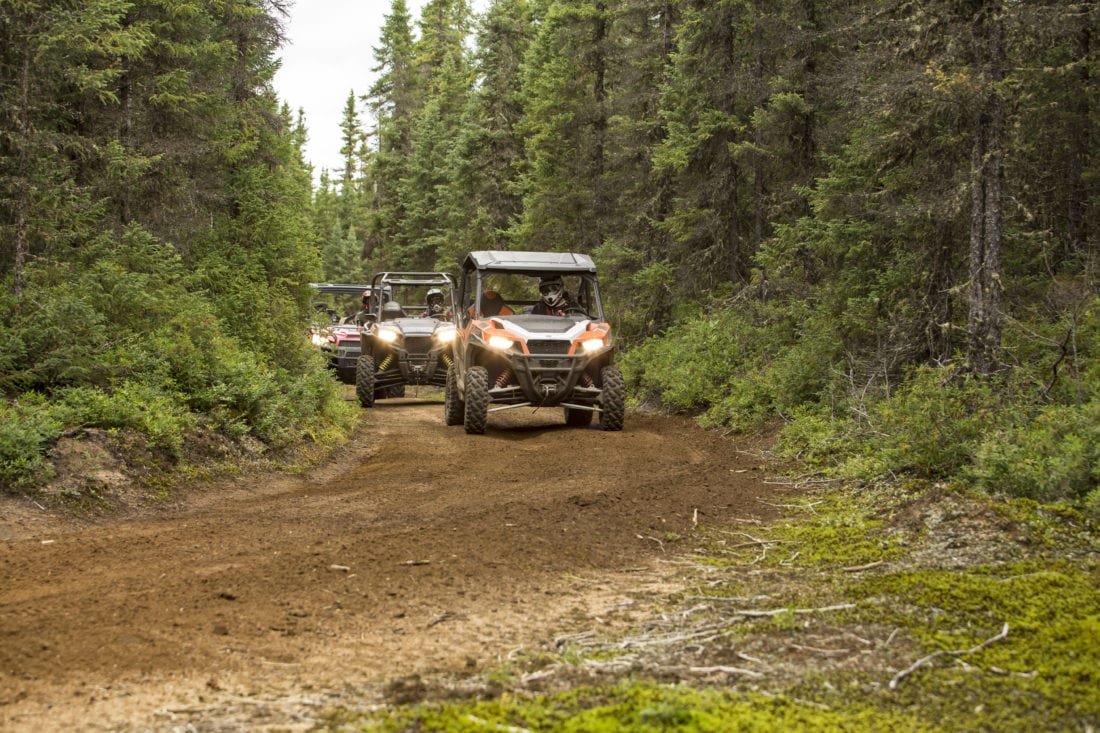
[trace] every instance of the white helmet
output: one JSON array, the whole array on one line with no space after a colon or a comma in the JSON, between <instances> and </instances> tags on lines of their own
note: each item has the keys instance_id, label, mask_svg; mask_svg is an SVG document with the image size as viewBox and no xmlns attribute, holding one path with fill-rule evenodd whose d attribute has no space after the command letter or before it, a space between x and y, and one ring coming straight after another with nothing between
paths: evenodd
<instances>
[{"instance_id":1,"label":"white helmet","mask_svg":"<svg viewBox=\"0 0 1100 733\"><path fill-rule=\"evenodd\" d=\"M565 303L564 288L564 283L560 275L556 275L541 277L539 284L539 290L541 299L544 304L549 307L560 307Z\"/></svg>"}]
</instances>

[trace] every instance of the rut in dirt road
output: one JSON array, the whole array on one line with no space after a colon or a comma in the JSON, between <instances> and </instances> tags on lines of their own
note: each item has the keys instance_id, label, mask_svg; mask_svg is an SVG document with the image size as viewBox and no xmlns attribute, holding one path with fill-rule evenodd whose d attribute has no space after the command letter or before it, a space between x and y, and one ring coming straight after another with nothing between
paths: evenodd
<instances>
[{"instance_id":1,"label":"rut in dirt road","mask_svg":"<svg viewBox=\"0 0 1100 733\"><path fill-rule=\"evenodd\" d=\"M353 442L310 476L244 477L229 485L196 489L179 504L139 518L121 516L95 526L49 521L0 547L0 728L35 720L36 711L79 716L82 705L133 721L127 700L166 703L201 689L270 689L282 694L338 688L352 680L384 680L392 676L474 668L493 663L518 645L540 643L588 612L605 576L645 566L693 527L766 513L753 459L736 451L735 446L680 419L630 414L623 433L565 427L560 411L516 410L492 415L486 436L466 436L461 427L444 427L439 401L384 400L366 414Z\"/></svg>"}]
</instances>

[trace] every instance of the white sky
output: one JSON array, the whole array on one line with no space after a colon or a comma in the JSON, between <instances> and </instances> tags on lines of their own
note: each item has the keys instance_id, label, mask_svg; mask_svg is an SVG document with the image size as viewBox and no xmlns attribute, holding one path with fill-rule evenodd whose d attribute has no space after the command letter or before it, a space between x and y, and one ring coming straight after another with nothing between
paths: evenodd
<instances>
[{"instance_id":1,"label":"white sky","mask_svg":"<svg viewBox=\"0 0 1100 733\"><path fill-rule=\"evenodd\" d=\"M306 159L315 167L315 178L325 167L333 174L342 167L339 125L348 94L353 90L357 96L365 94L375 79L371 69L374 65L373 50L377 45L381 28L391 8L391 0L296 0L284 27L288 42L279 54L283 63L274 80L275 89L280 99L290 105L295 117L299 108L304 109L309 138L305 150ZM406 0L416 35L421 9L427 0ZM487 5L489 0L475 0L470 4L480 13Z\"/></svg>"}]
</instances>

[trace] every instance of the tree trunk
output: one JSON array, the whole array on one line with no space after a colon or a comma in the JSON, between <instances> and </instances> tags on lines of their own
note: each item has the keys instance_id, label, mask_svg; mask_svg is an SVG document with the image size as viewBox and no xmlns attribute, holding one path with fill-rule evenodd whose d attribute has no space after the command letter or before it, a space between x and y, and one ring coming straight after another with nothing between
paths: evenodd
<instances>
[{"instance_id":1,"label":"tree trunk","mask_svg":"<svg viewBox=\"0 0 1100 733\"><path fill-rule=\"evenodd\" d=\"M735 283L740 283L745 280L741 261L746 258L738 224L740 172L737 160L731 154L730 145L736 141L736 133L733 128L737 110L736 104L737 96L732 80L736 78L737 70L734 62L736 50L734 30L735 17L732 10L727 9L719 14L721 44L723 55L724 77L729 80L729 88L721 92L721 110L727 117L727 128L720 137L717 155L725 167L722 178L726 186L726 196L724 201L719 202L719 211L723 211L722 224L725 228L724 236L728 267L728 278Z\"/></svg>"},{"instance_id":2,"label":"tree trunk","mask_svg":"<svg viewBox=\"0 0 1100 733\"><path fill-rule=\"evenodd\" d=\"M988 89L975 117L971 181L972 204L969 258L969 333L968 356L970 367L977 374L988 375L995 370L1001 341L1003 318L1001 307L1002 194L1005 115L999 85L1003 78L1004 50L1000 0L989 0L983 3L975 20L975 40L987 77Z\"/></svg>"},{"instance_id":3,"label":"tree trunk","mask_svg":"<svg viewBox=\"0 0 1100 733\"><path fill-rule=\"evenodd\" d=\"M763 152L763 130L760 125L754 125L755 151L753 155L753 208L754 212L752 248L754 252L759 251L764 238L764 227L766 218L764 180L766 167ZM763 110L767 104L767 87L764 69L764 42L762 38L762 17L757 13L754 18L753 36L754 46L754 72L753 85L755 92L754 104L757 110Z\"/></svg>"},{"instance_id":4,"label":"tree trunk","mask_svg":"<svg viewBox=\"0 0 1100 733\"><path fill-rule=\"evenodd\" d=\"M1091 51L1091 24L1092 20L1091 3L1087 3L1084 9L1081 25L1074 39L1074 57L1079 66L1076 72L1076 88L1083 92L1074 95L1071 104L1072 115L1076 118L1071 130L1070 149L1070 186L1067 217L1068 221L1067 244L1069 257L1087 254L1090 235L1087 216L1089 196L1089 189L1085 176L1092 148L1090 96L1083 91L1090 89L1091 79L1088 61Z\"/></svg>"},{"instance_id":5,"label":"tree trunk","mask_svg":"<svg viewBox=\"0 0 1100 733\"><path fill-rule=\"evenodd\" d=\"M25 52L22 63L20 85L20 100L16 136L18 148L18 159L16 179L17 194L15 202L13 284L13 294L17 297L22 296L25 284L24 274L28 245L27 209L30 204L29 166L28 162L31 131L30 114L30 54Z\"/></svg>"},{"instance_id":6,"label":"tree trunk","mask_svg":"<svg viewBox=\"0 0 1100 733\"><path fill-rule=\"evenodd\" d=\"M597 15L594 41L595 55L594 59L595 73L593 92L593 100L595 108L594 132L595 144L592 163L594 220L595 232L589 246L593 250L603 243L603 225L607 212L606 196L604 188L607 127L608 127L605 79L607 63L606 55L607 45L607 10L603 2L596 2Z\"/></svg>"}]
</instances>

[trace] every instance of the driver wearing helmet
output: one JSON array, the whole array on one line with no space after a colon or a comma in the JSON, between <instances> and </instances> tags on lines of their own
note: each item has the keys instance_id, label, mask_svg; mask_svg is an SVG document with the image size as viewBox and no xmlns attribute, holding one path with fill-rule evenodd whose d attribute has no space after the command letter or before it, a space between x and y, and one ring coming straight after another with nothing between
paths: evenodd
<instances>
[{"instance_id":1,"label":"driver wearing helmet","mask_svg":"<svg viewBox=\"0 0 1100 733\"><path fill-rule=\"evenodd\" d=\"M426 310L421 316L427 318L446 318L450 316L445 309L445 298L443 292L438 288L431 288L427 293L425 298Z\"/></svg>"},{"instance_id":2,"label":"driver wearing helmet","mask_svg":"<svg viewBox=\"0 0 1100 733\"><path fill-rule=\"evenodd\" d=\"M540 301L533 306L531 313L539 315L565 316L568 312L581 310L565 289L562 277L558 275L551 275L540 278L539 285Z\"/></svg>"}]
</instances>

